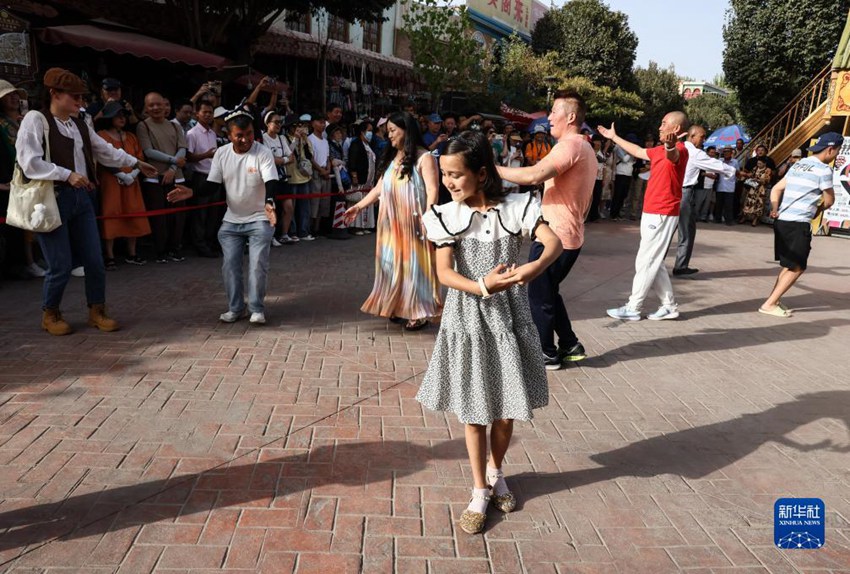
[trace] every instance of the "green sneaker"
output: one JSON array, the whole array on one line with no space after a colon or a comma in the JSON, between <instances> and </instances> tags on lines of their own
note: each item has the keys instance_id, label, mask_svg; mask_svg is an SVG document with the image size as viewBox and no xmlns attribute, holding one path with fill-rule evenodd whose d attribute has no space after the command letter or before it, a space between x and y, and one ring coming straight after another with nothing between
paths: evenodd
<instances>
[{"instance_id":1,"label":"green sneaker","mask_svg":"<svg viewBox=\"0 0 850 574\"><path fill-rule=\"evenodd\" d=\"M568 350L559 349L558 354L562 361L571 362L577 362L587 358L586 352L583 346L580 342L578 342Z\"/></svg>"}]
</instances>

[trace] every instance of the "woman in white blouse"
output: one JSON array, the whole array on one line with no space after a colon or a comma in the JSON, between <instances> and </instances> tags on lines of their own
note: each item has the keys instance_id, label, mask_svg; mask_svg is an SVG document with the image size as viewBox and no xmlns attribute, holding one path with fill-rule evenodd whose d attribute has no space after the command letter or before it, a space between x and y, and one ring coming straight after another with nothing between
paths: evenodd
<instances>
[{"instance_id":1,"label":"woman in white blouse","mask_svg":"<svg viewBox=\"0 0 850 574\"><path fill-rule=\"evenodd\" d=\"M16 144L16 159L26 177L33 180L53 181L62 225L50 232L37 234L42 252L48 264L44 285L42 327L53 335L66 335L73 330L62 317L59 307L73 267L73 255L80 258L85 270L85 289L89 312L88 325L104 331L114 331L120 326L105 313L105 270L92 195L96 181L95 163L109 167L132 167L151 177L155 176L156 168L119 149L115 148L95 133L90 126L78 117L83 95L89 88L77 75L60 68L51 68L43 75L48 98L44 112L29 112L22 120ZM50 162L45 159L45 143L49 149Z\"/></svg>"}]
</instances>

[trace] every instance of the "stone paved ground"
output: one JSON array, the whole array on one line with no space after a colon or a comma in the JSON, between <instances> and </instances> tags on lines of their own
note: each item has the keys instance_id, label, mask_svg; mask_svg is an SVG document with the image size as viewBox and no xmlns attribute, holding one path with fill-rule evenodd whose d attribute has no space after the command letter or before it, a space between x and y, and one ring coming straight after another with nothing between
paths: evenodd
<instances>
[{"instance_id":1,"label":"stone paved ground","mask_svg":"<svg viewBox=\"0 0 850 574\"><path fill-rule=\"evenodd\" d=\"M775 276L769 229L701 228L694 264L704 270L693 279L675 281L684 316L677 322L620 324L604 317L604 309L625 300L638 233L634 224L602 223L591 228L586 249L564 289L579 334L592 356L581 365L550 375L551 401L530 424L519 424L505 470L521 501L516 513L503 517L492 511L484 536L466 536L455 525L471 486L459 424L449 416L423 411L413 398L432 345L434 330L411 334L357 312L371 285L373 240L323 241L274 251L267 327L216 323L223 301L216 262L191 258L185 264L122 269L109 275L110 304L126 328L107 335L83 327L82 281L74 279L65 300L66 316L81 328L72 336L53 339L38 330L38 283L5 283L0 291L0 570L11 572L216 572L587 573L757 573L850 572L850 385L848 377L850 242L816 237L810 272L785 301L799 311L792 320L771 319L754 312ZM827 547L817 551L780 551L772 546L772 509L776 497L821 496L828 507Z\"/></svg>"}]
</instances>

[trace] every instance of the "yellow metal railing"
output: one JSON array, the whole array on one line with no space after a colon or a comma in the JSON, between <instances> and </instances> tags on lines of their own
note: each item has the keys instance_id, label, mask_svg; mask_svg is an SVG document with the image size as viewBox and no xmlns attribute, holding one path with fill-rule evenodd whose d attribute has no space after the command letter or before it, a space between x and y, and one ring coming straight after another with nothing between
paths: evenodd
<instances>
[{"instance_id":1,"label":"yellow metal railing","mask_svg":"<svg viewBox=\"0 0 850 574\"><path fill-rule=\"evenodd\" d=\"M801 90L797 97L793 100L778 114L746 145L738 156L739 161L752 155L753 150L759 145L766 145L769 156L781 142L817 110L829 97L831 70L831 65L827 65L814 79Z\"/></svg>"}]
</instances>

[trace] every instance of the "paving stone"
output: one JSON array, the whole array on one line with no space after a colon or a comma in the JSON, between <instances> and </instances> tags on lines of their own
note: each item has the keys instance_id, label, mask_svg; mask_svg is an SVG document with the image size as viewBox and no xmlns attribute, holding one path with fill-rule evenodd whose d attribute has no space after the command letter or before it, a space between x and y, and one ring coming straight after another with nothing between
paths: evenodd
<instances>
[{"instance_id":1,"label":"paving stone","mask_svg":"<svg viewBox=\"0 0 850 574\"><path fill-rule=\"evenodd\" d=\"M374 243L367 238L273 250L266 327L216 322L224 304L218 268L211 261L191 258L181 265L122 268L109 276L110 307L124 328L109 335L86 328L82 281L70 282L63 307L77 333L53 339L37 328L40 286L36 281L4 283L0 338L0 572L395 572L432 574L446 572L757 574L847 573L850 562L850 509L846 447L850 394L841 362L850 332L846 245L839 239L815 238L809 270L783 301L799 311L783 322L755 313L776 275L770 230L701 225L693 259L701 273L674 282L682 316L680 321L621 323L606 318L603 310L624 301L630 286L639 230L633 223L589 225L583 254L562 289L575 329L591 356L586 361L549 375L550 403L529 423L518 423L504 467L520 504L509 516L491 512L484 535L468 536L454 524L467 502L471 482L461 426L453 415L426 411L414 398L432 349L435 328L412 334L357 310L373 285ZM827 547L813 552L780 551L772 546L772 508L776 497L797 494L824 498L828 507Z\"/></svg>"}]
</instances>

